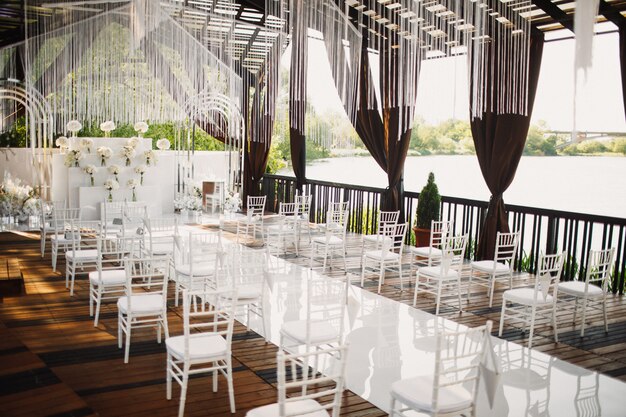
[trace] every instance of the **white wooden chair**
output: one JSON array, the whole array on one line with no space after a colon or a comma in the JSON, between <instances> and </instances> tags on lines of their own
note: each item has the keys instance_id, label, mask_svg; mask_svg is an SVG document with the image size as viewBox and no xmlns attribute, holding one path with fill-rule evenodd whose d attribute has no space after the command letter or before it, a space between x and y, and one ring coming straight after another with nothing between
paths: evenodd
<instances>
[{"instance_id":1,"label":"white wooden chair","mask_svg":"<svg viewBox=\"0 0 626 417\"><path fill-rule=\"evenodd\" d=\"M94 303L95 309L94 327L98 326L101 305L103 300L115 299L116 300L125 293L126 279L126 272L124 266L124 258L132 254L134 249L138 245L136 236L125 238L120 238L113 240L101 235L97 240L97 248L96 270L89 272L90 295L89 300L90 316L94 318Z\"/></svg>"},{"instance_id":2,"label":"white wooden chair","mask_svg":"<svg viewBox=\"0 0 626 417\"><path fill-rule=\"evenodd\" d=\"M565 254L560 253L548 255L540 255L539 263L534 286L530 288L518 288L507 290L503 293L503 297L499 331L499 336L502 336L505 319L521 320L524 325L523 332L529 324L528 348L532 348L532 342L536 317L544 316L552 321L555 342L558 342L558 337L556 315L558 287Z\"/></svg>"},{"instance_id":3,"label":"white wooden chair","mask_svg":"<svg viewBox=\"0 0 626 417\"><path fill-rule=\"evenodd\" d=\"M312 269L315 255L318 251L323 250L323 272L326 268L327 260L330 254L330 267L332 270L333 252L340 252L344 262L344 271L347 271L346 260L346 235L349 211L329 211L327 215L327 221L324 235L315 237L311 240L311 253L310 268Z\"/></svg>"},{"instance_id":4,"label":"white wooden chair","mask_svg":"<svg viewBox=\"0 0 626 417\"><path fill-rule=\"evenodd\" d=\"M252 238L256 240L257 230L263 238L263 224L266 201L266 196L247 196L247 206L246 217L237 222L237 242L240 243L240 237L244 235L247 239L252 233Z\"/></svg>"},{"instance_id":5,"label":"white wooden chair","mask_svg":"<svg viewBox=\"0 0 626 417\"><path fill-rule=\"evenodd\" d=\"M297 215L298 233L298 244L301 235L304 229L306 229L310 244L311 240L311 233L310 210L312 198L312 195L308 194L309 195L296 195L295 200L297 207L298 211Z\"/></svg>"},{"instance_id":6,"label":"white wooden chair","mask_svg":"<svg viewBox=\"0 0 626 417\"><path fill-rule=\"evenodd\" d=\"M480 375L480 363L485 350L486 338L490 336L492 324L489 320L486 325L461 331L450 332L445 330L437 333L437 348L435 352L435 364L433 373L418 376L394 382L391 387L391 417L414 415L413 411L432 416L476 416L476 400Z\"/></svg>"},{"instance_id":7,"label":"white wooden chair","mask_svg":"<svg viewBox=\"0 0 626 417\"><path fill-rule=\"evenodd\" d=\"M147 205L142 202L126 202L123 207L122 212L122 224L120 227L118 235L122 237L133 235L141 235L144 233L144 229L148 216Z\"/></svg>"},{"instance_id":8,"label":"white wooden chair","mask_svg":"<svg viewBox=\"0 0 626 417\"><path fill-rule=\"evenodd\" d=\"M225 199L224 192L224 183L220 181L216 181L218 182L214 182L214 188L212 193L205 194L205 209L208 213L210 206L211 214L215 214L215 209L223 207L224 197Z\"/></svg>"},{"instance_id":9,"label":"white wooden chair","mask_svg":"<svg viewBox=\"0 0 626 417\"><path fill-rule=\"evenodd\" d=\"M39 205L39 218L40 240L41 257L44 257L45 253L46 240L49 236L54 234L54 226L53 209L64 209L68 207L65 200L46 202L44 200L40 200Z\"/></svg>"},{"instance_id":10,"label":"white wooden chair","mask_svg":"<svg viewBox=\"0 0 626 417\"><path fill-rule=\"evenodd\" d=\"M377 230L375 234L363 235L362 240L361 257L363 257L366 246L380 248L383 240L391 242L391 238L389 235L393 233L399 217L400 211L379 211L377 214Z\"/></svg>"},{"instance_id":11,"label":"white wooden chair","mask_svg":"<svg viewBox=\"0 0 626 417\"><path fill-rule=\"evenodd\" d=\"M166 339L169 335L167 317L167 287L169 276L170 256L137 258L131 256L125 259L125 271L126 279L124 295L117 300L118 316L118 345L121 350L125 337L124 363L128 363L130 350L131 334L133 328L157 327L157 341L161 344L161 333L163 330Z\"/></svg>"},{"instance_id":12,"label":"white wooden chair","mask_svg":"<svg viewBox=\"0 0 626 417\"><path fill-rule=\"evenodd\" d=\"M301 354L287 354L281 351L277 353L278 402L250 410L245 416L249 417L293 417L297 416L308 417L339 417L341 408L342 396L345 384L345 371L347 355L347 345L342 345L338 347L329 348ZM322 369L310 368L301 364L318 363L326 362L331 362Z\"/></svg>"},{"instance_id":13,"label":"white wooden chair","mask_svg":"<svg viewBox=\"0 0 626 417\"><path fill-rule=\"evenodd\" d=\"M186 238L174 238L174 256L173 260L175 289L175 305L178 306L179 294L183 289L192 290L199 290L207 288L215 288L215 282L223 253L221 231L213 232L196 232L190 231Z\"/></svg>"},{"instance_id":14,"label":"white wooden chair","mask_svg":"<svg viewBox=\"0 0 626 417\"><path fill-rule=\"evenodd\" d=\"M495 252L493 260L474 261L470 263L470 271L469 282L467 290L467 299L470 300L471 288L473 283L484 286L488 289L489 303L489 307L493 307L492 306L496 280L508 278L510 290L512 287L512 276L514 268L514 262L519 245L519 232L509 233L505 233L497 232Z\"/></svg>"},{"instance_id":15,"label":"white wooden chair","mask_svg":"<svg viewBox=\"0 0 626 417\"><path fill-rule=\"evenodd\" d=\"M189 377L194 375L211 373L213 381L213 392L217 392L218 384L218 371L226 378L228 388L231 414L236 412L234 394L231 349L235 309L237 297L237 290L214 291L199 290L193 291L183 290L183 335L166 338L167 359L166 396L169 401L172 397L172 378L181 385L181 392L178 416L182 417L184 413ZM209 303L210 307L191 308L197 298Z\"/></svg>"},{"instance_id":16,"label":"white wooden chair","mask_svg":"<svg viewBox=\"0 0 626 417\"><path fill-rule=\"evenodd\" d=\"M605 332L608 332L608 327L606 307L606 299L609 292L609 283L610 277L613 267L613 262L615 254L615 248L600 250L590 250L584 281L572 281L560 282L558 285L558 291L564 302L569 302L573 304L574 311L573 318L573 322L575 325L578 306L580 304L582 308L581 333L582 338L584 335L588 308L598 309L602 309L604 321Z\"/></svg>"},{"instance_id":17,"label":"white wooden chair","mask_svg":"<svg viewBox=\"0 0 626 417\"><path fill-rule=\"evenodd\" d=\"M65 274L65 280L66 288L70 288L70 296L74 296L74 287L76 272L79 267L82 271L86 267L95 267L98 259L97 244L97 239L101 236L102 230L100 221L71 220L69 236L65 237L71 237L71 244L65 252L66 269Z\"/></svg>"},{"instance_id":18,"label":"white wooden chair","mask_svg":"<svg viewBox=\"0 0 626 417\"><path fill-rule=\"evenodd\" d=\"M51 262L54 273L56 271L58 254L60 250L65 251L71 246L73 236L71 226L71 221L79 221L81 217L81 209L77 208L61 209L53 208L52 217L53 226L51 239Z\"/></svg>"},{"instance_id":19,"label":"white wooden chair","mask_svg":"<svg viewBox=\"0 0 626 417\"><path fill-rule=\"evenodd\" d=\"M101 219L104 230L106 235L110 235L118 232L121 230L122 226L123 209L126 202L120 201L112 202L104 201L101 204Z\"/></svg>"},{"instance_id":20,"label":"white wooden chair","mask_svg":"<svg viewBox=\"0 0 626 417\"><path fill-rule=\"evenodd\" d=\"M277 255L281 250L285 255L287 252L287 247L288 243L292 243L294 247L296 256L298 256L298 225L297 218L298 210L297 203L280 203L279 208L279 216L273 224L267 226L265 230L265 241L270 250L275 249Z\"/></svg>"},{"instance_id":21,"label":"white wooden chair","mask_svg":"<svg viewBox=\"0 0 626 417\"><path fill-rule=\"evenodd\" d=\"M426 258L427 266L432 266L434 262L440 260L443 252L443 247L446 241L446 238L448 234L452 233L453 227L453 221L433 221L431 223L431 229L430 242L428 247L410 247L409 249L411 256L411 271L413 271L415 263L417 262L417 258Z\"/></svg>"},{"instance_id":22,"label":"white wooden chair","mask_svg":"<svg viewBox=\"0 0 626 417\"><path fill-rule=\"evenodd\" d=\"M174 240L176 236L179 236L178 217L162 217L160 218L148 218L144 220L143 246L144 252L147 256L156 255L164 255L168 254L173 256Z\"/></svg>"},{"instance_id":23,"label":"white wooden chair","mask_svg":"<svg viewBox=\"0 0 626 417\"><path fill-rule=\"evenodd\" d=\"M361 281L361 285L363 288L366 269L370 268L369 272L374 272L378 271L378 293L380 293L382 285L384 282L385 270L397 270L400 280L401 290L403 290L402 263L402 258L404 246L404 240L407 228L407 223L393 225L393 232L388 235L388 239L382 239L378 248L364 253L362 258Z\"/></svg>"},{"instance_id":24,"label":"white wooden chair","mask_svg":"<svg viewBox=\"0 0 626 417\"><path fill-rule=\"evenodd\" d=\"M425 292L435 295L436 299L436 306L435 315L438 315L441 302L441 295L444 286L455 287L457 294L459 311L462 311L461 298L461 275L466 248L468 243L469 234L459 236L451 236L447 237L439 265L419 267L416 276L415 292L414 293L413 306L416 305L418 293Z\"/></svg>"}]
</instances>

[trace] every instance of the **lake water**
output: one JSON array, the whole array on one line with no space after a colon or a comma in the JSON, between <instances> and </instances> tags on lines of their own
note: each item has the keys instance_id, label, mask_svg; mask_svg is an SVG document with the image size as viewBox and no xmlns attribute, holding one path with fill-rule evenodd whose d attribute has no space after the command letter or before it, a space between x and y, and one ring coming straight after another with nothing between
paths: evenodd
<instances>
[{"instance_id":1,"label":"lake water","mask_svg":"<svg viewBox=\"0 0 626 417\"><path fill-rule=\"evenodd\" d=\"M626 157L560 157L522 157L515 177L510 187L504 194L505 203L626 218ZM426 182L429 171L433 172L441 195L483 200L488 201L490 194L482 176L476 156L433 156L407 157L405 165L405 191L420 191ZM316 161L307 166L307 178L385 188L387 184L386 175L371 157L341 157ZM290 167L280 172L285 175L294 175Z\"/></svg>"}]
</instances>

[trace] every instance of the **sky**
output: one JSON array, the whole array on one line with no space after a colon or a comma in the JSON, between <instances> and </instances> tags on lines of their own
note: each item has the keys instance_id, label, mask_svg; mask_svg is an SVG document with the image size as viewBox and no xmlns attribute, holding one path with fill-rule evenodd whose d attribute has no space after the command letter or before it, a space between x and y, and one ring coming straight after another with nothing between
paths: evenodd
<instances>
[{"instance_id":1,"label":"sky","mask_svg":"<svg viewBox=\"0 0 626 417\"><path fill-rule=\"evenodd\" d=\"M593 67L587 74L587 83L579 91L577 106L576 130L581 131L626 132L620 75L618 33L611 33L594 36ZM571 131L574 127L574 72L573 68L575 43L573 39L545 43L539 82L532 118L533 122L544 120L550 129L560 131ZM469 120L469 110L466 56L423 61L419 82L416 114L432 125L451 118ZM322 114L327 110L343 113L343 108L335 90L323 42L314 38L309 38L308 94L312 105ZM282 59L282 65L288 69L290 53L289 47ZM372 57L373 65L378 62L376 57Z\"/></svg>"}]
</instances>

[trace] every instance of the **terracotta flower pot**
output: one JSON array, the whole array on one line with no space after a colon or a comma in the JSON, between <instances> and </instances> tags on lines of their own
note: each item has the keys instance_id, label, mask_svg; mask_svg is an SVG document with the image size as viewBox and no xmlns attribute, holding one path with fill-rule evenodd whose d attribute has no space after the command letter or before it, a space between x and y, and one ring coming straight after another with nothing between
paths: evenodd
<instances>
[{"instance_id":1,"label":"terracotta flower pot","mask_svg":"<svg viewBox=\"0 0 626 417\"><path fill-rule=\"evenodd\" d=\"M412 229L415 235L415 243L416 247L426 247L430 245L430 240L431 230L429 229L425 229L414 227Z\"/></svg>"}]
</instances>

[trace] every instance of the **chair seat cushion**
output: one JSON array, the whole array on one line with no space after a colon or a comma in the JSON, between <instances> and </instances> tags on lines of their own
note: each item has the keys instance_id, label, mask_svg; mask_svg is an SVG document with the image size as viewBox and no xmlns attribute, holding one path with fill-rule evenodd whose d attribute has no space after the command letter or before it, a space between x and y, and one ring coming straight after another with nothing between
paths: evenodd
<instances>
[{"instance_id":1,"label":"chair seat cushion","mask_svg":"<svg viewBox=\"0 0 626 417\"><path fill-rule=\"evenodd\" d=\"M163 298L161 294L143 294L139 295L132 295L131 305L132 313L135 314L150 314L152 313L157 314L162 312L164 307ZM128 312L128 297L124 296L118 299L117 306L122 313L127 314Z\"/></svg>"},{"instance_id":2,"label":"chair seat cushion","mask_svg":"<svg viewBox=\"0 0 626 417\"><path fill-rule=\"evenodd\" d=\"M154 254L163 254L163 255L167 254L171 254L173 251L173 246L172 242L162 242L154 243L154 241L151 247L151 253Z\"/></svg>"},{"instance_id":3,"label":"chair seat cushion","mask_svg":"<svg viewBox=\"0 0 626 417\"><path fill-rule=\"evenodd\" d=\"M423 410L429 412L435 411L432 404L433 388L433 375L424 375L398 381L392 384L391 391L391 395L399 401L415 410ZM452 385L439 388L439 394L437 411L442 414L459 411L471 405L472 401L472 394L460 385Z\"/></svg>"},{"instance_id":4,"label":"chair seat cushion","mask_svg":"<svg viewBox=\"0 0 626 417\"><path fill-rule=\"evenodd\" d=\"M215 271L215 264L212 262L208 263L202 263L194 264L192 270L191 265L187 264L179 265L176 266L176 272L183 275L190 275L192 272L194 276L204 276L213 275Z\"/></svg>"},{"instance_id":5,"label":"chair seat cushion","mask_svg":"<svg viewBox=\"0 0 626 417\"><path fill-rule=\"evenodd\" d=\"M373 234L371 235L364 235L363 237L363 241L369 243L391 243L394 241L391 237L383 235Z\"/></svg>"},{"instance_id":6,"label":"chair seat cushion","mask_svg":"<svg viewBox=\"0 0 626 417\"><path fill-rule=\"evenodd\" d=\"M50 236L51 241L60 244L65 244L72 243L72 239L66 239L64 235L62 234L57 234L59 235L54 235Z\"/></svg>"},{"instance_id":7,"label":"chair seat cushion","mask_svg":"<svg viewBox=\"0 0 626 417\"><path fill-rule=\"evenodd\" d=\"M336 236L329 236L328 240L325 236L319 236L321 237L317 237L313 238L313 242L320 244L328 245L333 246L338 246L343 245L344 241L340 238Z\"/></svg>"},{"instance_id":8,"label":"chair seat cushion","mask_svg":"<svg viewBox=\"0 0 626 417\"><path fill-rule=\"evenodd\" d=\"M122 285L126 283L126 275L125 270L121 269L112 269L110 270L103 270L101 273L101 278L104 286L111 285ZM93 271L89 273L89 281L96 286L99 284L99 275L98 271Z\"/></svg>"},{"instance_id":9,"label":"chair seat cushion","mask_svg":"<svg viewBox=\"0 0 626 417\"><path fill-rule=\"evenodd\" d=\"M495 262L492 260L485 260L481 261L475 261L471 263L471 267L476 270L483 272L492 272L494 269L494 264L496 273L502 273L509 272L510 268L506 264Z\"/></svg>"},{"instance_id":10,"label":"chair seat cushion","mask_svg":"<svg viewBox=\"0 0 626 417\"><path fill-rule=\"evenodd\" d=\"M308 417L329 417L329 413L324 409L321 406L317 401L310 399L306 399L287 403L285 409L287 415L300 415ZM277 403L272 404L256 408L249 411L246 415L246 417L275 417L279 415L279 404Z\"/></svg>"},{"instance_id":11,"label":"chair seat cushion","mask_svg":"<svg viewBox=\"0 0 626 417\"><path fill-rule=\"evenodd\" d=\"M426 257L437 258L442 256L442 250L438 248L432 247L410 247L410 251L413 255L417 256Z\"/></svg>"},{"instance_id":12,"label":"chair seat cushion","mask_svg":"<svg viewBox=\"0 0 626 417\"><path fill-rule=\"evenodd\" d=\"M189 338L189 351L190 359L195 360L205 359L209 360L213 358L221 358L225 357L228 351L228 347L225 339L221 335L209 334L198 336ZM178 359L184 359L184 352L185 336L174 336L166 339L166 346L167 350L170 354Z\"/></svg>"},{"instance_id":13,"label":"chair seat cushion","mask_svg":"<svg viewBox=\"0 0 626 417\"><path fill-rule=\"evenodd\" d=\"M585 281L568 281L566 282L560 282L558 285L558 291L569 295L578 296L585 296ZM593 284L589 283L587 295L593 297L600 296L604 293L601 288Z\"/></svg>"},{"instance_id":14,"label":"chair seat cushion","mask_svg":"<svg viewBox=\"0 0 626 417\"><path fill-rule=\"evenodd\" d=\"M517 288L504 291L503 298L506 300L520 304L529 305L534 304L534 288ZM548 293L544 301L543 293L540 291L538 291L537 296L537 305L544 305L552 304L554 300L552 296Z\"/></svg>"},{"instance_id":15,"label":"chair seat cushion","mask_svg":"<svg viewBox=\"0 0 626 417\"><path fill-rule=\"evenodd\" d=\"M310 325L310 331L309 340L311 344L319 344L336 340L339 338L339 334L338 330L328 323L323 321L312 321ZM283 324L280 332L291 339L304 343L307 341L307 320L300 320L298 321L290 321Z\"/></svg>"},{"instance_id":16,"label":"chair seat cushion","mask_svg":"<svg viewBox=\"0 0 626 417\"><path fill-rule=\"evenodd\" d=\"M397 253L389 251L375 250L373 251L366 251L365 253L365 257L376 260L380 261L383 260L387 261L394 260L399 260L401 256Z\"/></svg>"},{"instance_id":17,"label":"chair seat cushion","mask_svg":"<svg viewBox=\"0 0 626 417\"><path fill-rule=\"evenodd\" d=\"M83 250L79 250L75 251L71 250L67 251L65 254L66 259L87 260L96 260L98 256L98 253L96 249L87 249Z\"/></svg>"},{"instance_id":18,"label":"chair seat cushion","mask_svg":"<svg viewBox=\"0 0 626 417\"><path fill-rule=\"evenodd\" d=\"M418 268L419 276L425 276L430 278L445 279L450 279L450 280L458 278L458 271L452 268L448 268L447 274L442 274L441 266L437 266L424 267Z\"/></svg>"}]
</instances>

